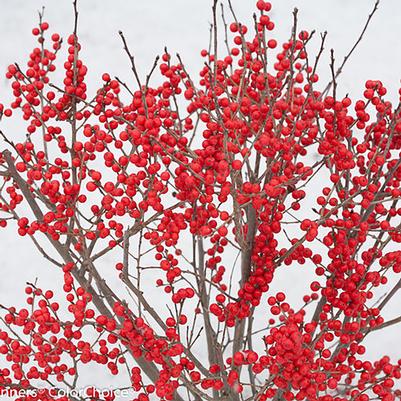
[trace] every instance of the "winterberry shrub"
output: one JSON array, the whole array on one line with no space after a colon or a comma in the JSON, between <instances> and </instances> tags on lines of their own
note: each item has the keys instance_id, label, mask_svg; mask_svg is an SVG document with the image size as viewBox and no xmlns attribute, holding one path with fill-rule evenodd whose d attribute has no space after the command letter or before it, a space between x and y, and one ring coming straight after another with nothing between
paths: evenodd
<instances>
[{"instance_id":1,"label":"winterberry shrub","mask_svg":"<svg viewBox=\"0 0 401 401\"><path fill-rule=\"evenodd\" d=\"M319 52L311 54L309 47L315 33L298 30L297 10L289 40L280 44L274 37L270 2L257 0L253 25L243 25L229 6L221 21L218 0L213 3L213 23L208 50L201 50L200 79L193 77L180 59L165 52L145 77L140 76L125 36L120 34L135 84L102 74L102 83L94 94L88 92L86 84L88 70L81 56L76 2L74 31L63 43L59 33L49 33L49 24L42 19L32 32L37 44L29 56L27 65L10 64L6 73L13 95L12 104L0 104L0 120L24 121L24 135L1 130L0 175L0 227L30 238L48 264L59 270L63 283L50 290L42 289L39 282L26 284L26 308L4 306L0 334L0 389L43 389L35 395L19 395L18 400L114 400L115 394L103 395L94 387L84 396L57 395L57 388L76 389L82 367L99 365L112 375L126 376L125 387L133 390L132 400L227 400L394 401L400 394L395 385L400 377L401 360L371 359L365 340L369 334L401 322L400 316L385 320L382 313L401 286L401 252L398 247L401 240L401 106L388 101L382 81L369 80L360 99L339 96L337 80L353 49L338 67L331 56L331 80L327 85L319 82L319 61L325 45L324 34ZM289 301L293 285L288 275L282 291L273 290L280 272L291 268L304 271L305 293L296 305ZM55 79L55 69L62 69L63 81Z\"/></svg>"}]
</instances>

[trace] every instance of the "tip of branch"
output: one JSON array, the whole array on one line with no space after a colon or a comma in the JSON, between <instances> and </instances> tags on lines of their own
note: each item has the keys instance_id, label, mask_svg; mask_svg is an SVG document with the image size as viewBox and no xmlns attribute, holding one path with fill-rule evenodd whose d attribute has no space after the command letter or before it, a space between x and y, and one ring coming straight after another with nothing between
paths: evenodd
<instances>
[{"instance_id":1,"label":"tip of branch","mask_svg":"<svg viewBox=\"0 0 401 401\"><path fill-rule=\"evenodd\" d=\"M44 15L45 8L43 5L41 11L38 11L39 16L40 20L42 19Z\"/></svg>"}]
</instances>

